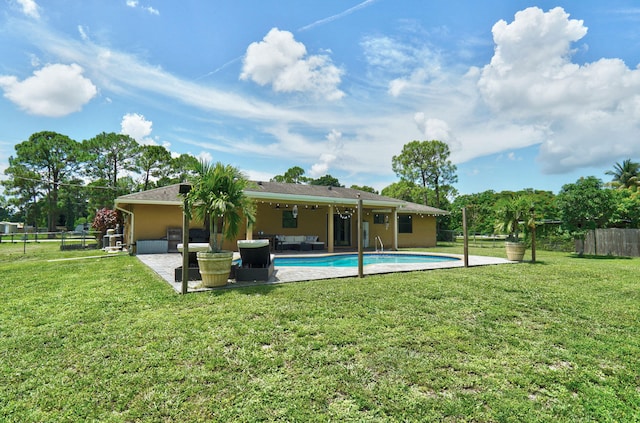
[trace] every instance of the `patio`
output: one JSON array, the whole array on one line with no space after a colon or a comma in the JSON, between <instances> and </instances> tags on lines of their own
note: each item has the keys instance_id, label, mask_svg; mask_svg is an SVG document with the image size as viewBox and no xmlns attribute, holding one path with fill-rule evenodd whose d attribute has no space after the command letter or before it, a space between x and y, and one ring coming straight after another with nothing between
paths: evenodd
<instances>
[{"instance_id":1,"label":"patio","mask_svg":"<svg viewBox=\"0 0 640 423\"><path fill-rule=\"evenodd\" d=\"M200 281L189 281L188 292L199 292L223 289L237 288L326 279L350 277L358 277L358 267L296 267L276 266L274 276L268 281L257 281L237 282L231 279L226 286L218 288L199 288ZM163 278L176 292L181 293L182 283L175 281L175 268L182 265L182 255L178 253L170 253L166 254L137 254L138 259ZM457 261L448 261L431 263L401 264L372 264L364 267L364 275L429 270L449 268L464 267L463 257L459 255L445 255L449 257L456 257L461 259ZM469 256L469 266L480 266L515 263L505 259L485 256ZM276 257L284 257L301 256L302 254L293 254L276 254ZM442 255L434 253L423 253L427 255ZM421 254L413 252L411 254Z\"/></svg>"}]
</instances>

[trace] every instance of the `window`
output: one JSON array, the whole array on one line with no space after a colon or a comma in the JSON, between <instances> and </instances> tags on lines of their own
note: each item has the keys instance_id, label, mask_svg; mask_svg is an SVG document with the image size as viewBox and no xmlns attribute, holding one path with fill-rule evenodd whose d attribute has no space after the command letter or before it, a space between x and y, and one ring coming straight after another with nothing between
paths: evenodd
<instances>
[{"instance_id":1,"label":"window","mask_svg":"<svg viewBox=\"0 0 640 423\"><path fill-rule=\"evenodd\" d=\"M376 213L375 215L374 213L374 224L384 224L385 222L385 215L380 213Z\"/></svg>"},{"instance_id":2,"label":"window","mask_svg":"<svg viewBox=\"0 0 640 423\"><path fill-rule=\"evenodd\" d=\"M282 227L285 228L297 228L297 219L293 217L293 212L289 210L284 210L282 213Z\"/></svg>"},{"instance_id":3,"label":"window","mask_svg":"<svg viewBox=\"0 0 640 423\"><path fill-rule=\"evenodd\" d=\"M412 216L410 215L399 215L398 218L398 233L412 233Z\"/></svg>"}]
</instances>

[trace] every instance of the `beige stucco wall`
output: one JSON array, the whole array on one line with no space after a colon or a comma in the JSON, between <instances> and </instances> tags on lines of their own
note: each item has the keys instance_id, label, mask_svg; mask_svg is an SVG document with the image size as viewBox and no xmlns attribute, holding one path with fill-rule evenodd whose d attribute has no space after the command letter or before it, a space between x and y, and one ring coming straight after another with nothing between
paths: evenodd
<instances>
[{"instance_id":1,"label":"beige stucco wall","mask_svg":"<svg viewBox=\"0 0 640 423\"><path fill-rule=\"evenodd\" d=\"M398 244L399 248L428 247L432 247L436 246L436 219L434 216L418 215L412 215L412 234L402 233L398 233Z\"/></svg>"},{"instance_id":2,"label":"beige stucco wall","mask_svg":"<svg viewBox=\"0 0 640 423\"><path fill-rule=\"evenodd\" d=\"M389 218L389 224L378 224L374 223L374 217L375 213L364 210L364 221L369 221L369 228L370 232L369 237L369 248L376 248L376 237L379 237L385 249L391 249L393 244L394 228L393 224L392 213L385 213Z\"/></svg>"},{"instance_id":3,"label":"beige stucco wall","mask_svg":"<svg viewBox=\"0 0 640 423\"><path fill-rule=\"evenodd\" d=\"M167 236L167 228L172 227L182 227L182 208L178 206L144 205L137 204L133 206L133 211L135 215L134 234L135 240L156 239L161 239Z\"/></svg>"}]
</instances>

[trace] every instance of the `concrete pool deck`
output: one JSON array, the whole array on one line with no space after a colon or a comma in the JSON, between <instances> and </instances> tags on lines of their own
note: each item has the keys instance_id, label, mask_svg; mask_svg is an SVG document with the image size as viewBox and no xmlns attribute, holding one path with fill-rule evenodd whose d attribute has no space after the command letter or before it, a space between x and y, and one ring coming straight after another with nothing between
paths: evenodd
<instances>
[{"instance_id":1,"label":"concrete pool deck","mask_svg":"<svg viewBox=\"0 0 640 423\"><path fill-rule=\"evenodd\" d=\"M199 292L225 289L279 284L293 282L350 277L358 277L358 267L294 267L276 266L274 274L269 281L260 281L238 282L230 280L226 286L218 288L199 288L200 281L189 281L188 292ZM364 266L364 275L407 272L451 268L464 267L463 255L412 252L405 251L400 253L421 254L432 256L457 257L461 260L429 263L395 264L372 264ZM145 254L137 255L138 259L159 275L177 292L181 292L181 282L175 282L175 268L182 266L182 255L178 253L170 253L168 254ZM479 266L516 263L502 258L479 256L469 256L469 266ZM276 257L300 257L302 254L276 254ZM311 256L326 255L322 254L308 254ZM395 252L384 252L392 254Z\"/></svg>"}]
</instances>

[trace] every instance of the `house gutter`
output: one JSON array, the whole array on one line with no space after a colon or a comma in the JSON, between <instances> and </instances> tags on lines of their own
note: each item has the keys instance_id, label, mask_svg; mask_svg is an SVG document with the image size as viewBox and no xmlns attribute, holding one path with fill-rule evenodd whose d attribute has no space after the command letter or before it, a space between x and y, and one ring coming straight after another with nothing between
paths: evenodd
<instances>
[{"instance_id":1,"label":"house gutter","mask_svg":"<svg viewBox=\"0 0 640 423\"><path fill-rule=\"evenodd\" d=\"M134 213L121 207L116 203L115 208L120 211L129 215L131 220L131 223L129 229L129 235L128 239L129 243L131 243L133 239L134 229L135 220L135 216ZM127 244L128 250L130 254L132 254L132 250L130 247L131 244Z\"/></svg>"}]
</instances>

